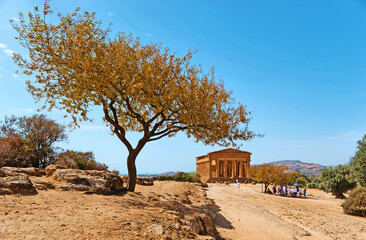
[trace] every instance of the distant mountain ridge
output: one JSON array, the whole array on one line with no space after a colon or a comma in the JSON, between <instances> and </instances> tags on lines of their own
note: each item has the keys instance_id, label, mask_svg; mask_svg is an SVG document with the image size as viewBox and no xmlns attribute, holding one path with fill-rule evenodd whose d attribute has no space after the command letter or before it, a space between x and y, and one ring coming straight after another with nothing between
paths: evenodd
<instances>
[{"instance_id":1,"label":"distant mountain ridge","mask_svg":"<svg viewBox=\"0 0 366 240\"><path fill-rule=\"evenodd\" d=\"M168 172L157 174L138 174L138 177L149 177L164 176L173 176L178 172L171 171L169 172Z\"/></svg>"},{"instance_id":2,"label":"distant mountain ridge","mask_svg":"<svg viewBox=\"0 0 366 240\"><path fill-rule=\"evenodd\" d=\"M320 176L322 171L323 171L324 166L323 166L319 164L309 163L303 162L299 160L282 160L280 161L276 161L270 162L267 164L276 165L283 165L287 166L289 170L296 171L300 172L300 173L308 176L312 175L316 176Z\"/></svg>"}]
</instances>

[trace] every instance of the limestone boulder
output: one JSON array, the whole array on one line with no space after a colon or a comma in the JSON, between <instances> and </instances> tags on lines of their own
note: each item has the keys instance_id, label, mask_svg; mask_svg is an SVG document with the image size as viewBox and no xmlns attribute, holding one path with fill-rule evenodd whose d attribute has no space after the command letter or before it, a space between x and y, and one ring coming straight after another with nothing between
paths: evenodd
<instances>
[{"instance_id":1,"label":"limestone boulder","mask_svg":"<svg viewBox=\"0 0 366 240\"><path fill-rule=\"evenodd\" d=\"M57 169L53 175L55 179L67 183L64 188L64 190L70 190L72 189L82 191L88 191L101 194L110 194L122 191L123 189L123 180L116 174L107 171L89 170L67 169Z\"/></svg>"},{"instance_id":2,"label":"limestone boulder","mask_svg":"<svg viewBox=\"0 0 366 240\"><path fill-rule=\"evenodd\" d=\"M1 169L0 170L0 177L5 177L6 175L5 171Z\"/></svg>"},{"instance_id":3,"label":"limestone boulder","mask_svg":"<svg viewBox=\"0 0 366 240\"><path fill-rule=\"evenodd\" d=\"M153 182L155 181L151 178L137 178L136 183L136 184L140 185L151 186L155 184Z\"/></svg>"},{"instance_id":4,"label":"limestone boulder","mask_svg":"<svg viewBox=\"0 0 366 240\"><path fill-rule=\"evenodd\" d=\"M35 194L36 192L35 188L30 180L27 176L7 176L9 177L4 177L0 178L0 193L5 194L18 194L16 193L23 194Z\"/></svg>"},{"instance_id":5,"label":"limestone boulder","mask_svg":"<svg viewBox=\"0 0 366 240\"><path fill-rule=\"evenodd\" d=\"M8 167L2 167L1 169L4 171L7 176L27 176L25 175L32 176L41 176L41 169L33 167L24 168Z\"/></svg>"},{"instance_id":6,"label":"limestone boulder","mask_svg":"<svg viewBox=\"0 0 366 240\"><path fill-rule=\"evenodd\" d=\"M35 188L39 190L42 190L55 189L55 187L53 183L45 181L42 181L37 179L33 179L32 182Z\"/></svg>"},{"instance_id":7,"label":"limestone boulder","mask_svg":"<svg viewBox=\"0 0 366 240\"><path fill-rule=\"evenodd\" d=\"M195 213L184 216L184 218L183 223L188 226L190 230L197 234L204 235L216 236L217 235L217 231L214 224L214 220L210 214L201 213L195 212Z\"/></svg>"},{"instance_id":8,"label":"limestone boulder","mask_svg":"<svg viewBox=\"0 0 366 240\"><path fill-rule=\"evenodd\" d=\"M155 233L153 234L162 235L164 232L163 227L161 225L157 224L152 224L152 225L148 227L149 231Z\"/></svg>"},{"instance_id":9,"label":"limestone boulder","mask_svg":"<svg viewBox=\"0 0 366 240\"><path fill-rule=\"evenodd\" d=\"M76 190L79 191L89 191L92 189L89 186L80 184L67 184L63 185L60 185L59 188L64 191Z\"/></svg>"},{"instance_id":10,"label":"limestone boulder","mask_svg":"<svg viewBox=\"0 0 366 240\"><path fill-rule=\"evenodd\" d=\"M50 165L46 167L45 170L45 174L48 176L52 176L57 169L64 169L64 167L57 165Z\"/></svg>"}]
</instances>

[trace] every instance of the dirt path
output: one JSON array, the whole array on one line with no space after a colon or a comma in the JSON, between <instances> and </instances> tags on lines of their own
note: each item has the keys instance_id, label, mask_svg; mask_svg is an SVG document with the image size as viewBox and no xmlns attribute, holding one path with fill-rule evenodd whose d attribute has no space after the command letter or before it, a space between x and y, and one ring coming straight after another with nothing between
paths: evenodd
<instances>
[{"instance_id":1,"label":"dirt path","mask_svg":"<svg viewBox=\"0 0 366 240\"><path fill-rule=\"evenodd\" d=\"M261 185L241 185L241 191L238 192L235 185L210 184L207 192L207 196L214 200L217 213L216 224L218 230L223 239L239 240L240 239L292 239L307 239L311 240L342 239L366 239L366 218L357 217L345 215L341 207L342 200L335 199L329 194L316 190L308 190L308 199L273 196L261 193Z\"/></svg>"}]
</instances>

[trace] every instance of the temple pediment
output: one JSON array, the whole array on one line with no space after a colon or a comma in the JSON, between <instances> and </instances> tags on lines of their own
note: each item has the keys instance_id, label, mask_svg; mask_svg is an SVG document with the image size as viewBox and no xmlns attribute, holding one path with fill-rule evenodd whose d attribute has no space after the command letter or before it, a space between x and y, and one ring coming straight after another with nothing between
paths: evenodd
<instances>
[{"instance_id":1,"label":"temple pediment","mask_svg":"<svg viewBox=\"0 0 366 240\"><path fill-rule=\"evenodd\" d=\"M207 154L218 153L247 153L252 154L249 152L240 150L232 148L227 148L225 149L216 151L210 152Z\"/></svg>"}]
</instances>

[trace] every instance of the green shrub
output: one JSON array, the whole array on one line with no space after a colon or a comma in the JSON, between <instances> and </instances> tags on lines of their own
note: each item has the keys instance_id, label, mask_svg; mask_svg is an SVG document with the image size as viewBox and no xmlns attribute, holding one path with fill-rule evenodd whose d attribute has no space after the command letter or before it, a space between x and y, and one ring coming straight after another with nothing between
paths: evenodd
<instances>
[{"instance_id":1,"label":"green shrub","mask_svg":"<svg viewBox=\"0 0 366 240\"><path fill-rule=\"evenodd\" d=\"M200 183L200 175L197 173L191 173L193 174L182 172L178 172L173 176L158 176L153 178L154 180L163 181L170 180L184 182L196 182Z\"/></svg>"},{"instance_id":2,"label":"green shrub","mask_svg":"<svg viewBox=\"0 0 366 240\"><path fill-rule=\"evenodd\" d=\"M67 150L59 154L56 160L56 164L69 168L77 168L83 170L101 170L105 171L108 170L108 166L102 163L100 163L96 161L95 160L94 154L91 152L84 152L69 150ZM73 160L75 164L71 164Z\"/></svg>"},{"instance_id":3,"label":"green shrub","mask_svg":"<svg viewBox=\"0 0 366 240\"><path fill-rule=\"evenodd\" d=\"M318 183L314 182L311 182L307 184L307 188L319 188L319 187Z\"/></svg>"},{"instance_id":4,"label":"green shrub","mask_svg":"<svg viewBox=\"0 0 366 240\"><path fill-rule=\"evenodd\" d=\"M201 178L200 174L196 173L191 173L191 175L193 182L201 183Z\"/></svg>"},{"instance_id":5,"label":"green shrub","mask_svg":"<svg viewBox=\"0 0 366 240\"><path fill-rule=\"evenodd\" d=\"M302 177L298 177L295 181L296 183L300 185L300 187L303 187L307 185L307 181L305 177L301 176Z\"/></svg>"},{"instance_id":6,"label":"green shrub","mask_svg":"<svg viewBox=\"0 0 366 240\"><path fill-rule=\"evenodd\" d=\"M182 176L183 181L186 182L193 182L193 178L192 178L191 174L187 173L184 173Z\"/></svg>"},{"instance_id":7,"label":"green shrub","mask_svg":"<svg viewBox=\"0 0 366 240\"><path fill-rule=\"evenodd\" d=\"M366 188L364 187L360 187L351 191L350 195L349 196L342 205L343 209L346 214L355 215L359 216L366 217Z\"/></svg>"},{"instance_id":8,"label":"green shrub","mask_svg":"<svg viewBox=\"0 0 366 240\"><path fill-rule=\"evenodd\" d=\"M173 180L176 181L183 181L183 175L186 173L182 172L178 172L174 175Z\"/></svg>"}]
</instances>

